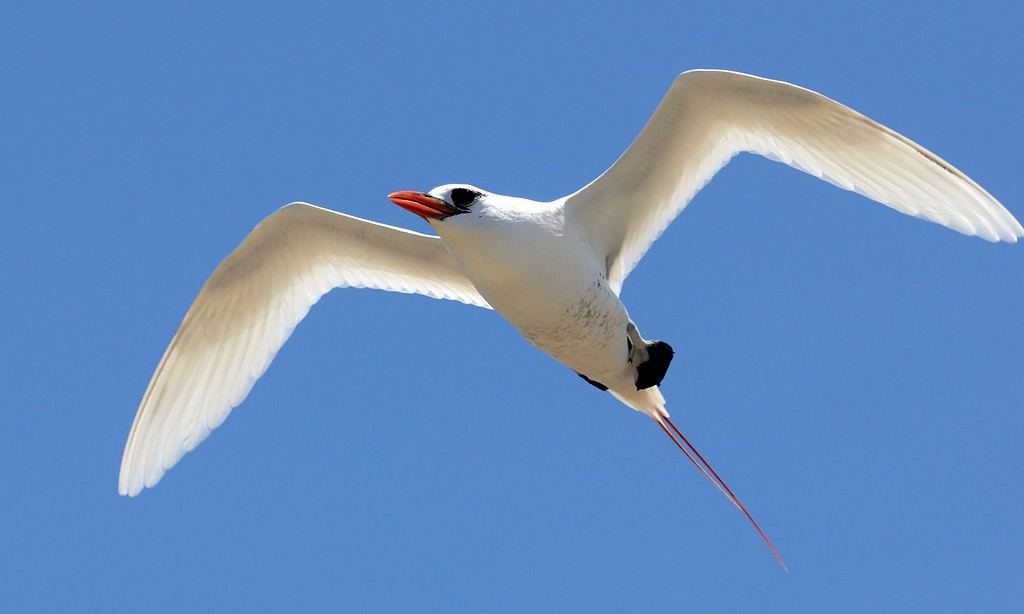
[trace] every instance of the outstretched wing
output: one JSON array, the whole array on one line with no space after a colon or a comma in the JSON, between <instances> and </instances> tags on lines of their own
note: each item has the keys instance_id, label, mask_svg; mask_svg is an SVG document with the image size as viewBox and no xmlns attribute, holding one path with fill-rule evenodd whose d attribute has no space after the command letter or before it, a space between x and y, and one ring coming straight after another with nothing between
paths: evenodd
<instances>
[{"instance_id":1,"label":"outstretched wing","mask_svg":"<svg viewBox=\"0 0 1024 614\"><path fill-rule=\"evenodd\" d=\"M736 154L747 150L784 163L848 190L855 191L901 212L992 241L1014 242L1024 234L1021 224L988 192L944 160L903 136L845 106L812 91L782 82L728 71L698 70L680 74L632 146L602 175L567 199L567 215L582 227L594 246L606 256L609 279L616 291L646 251L699 190Z\"/></svg>"},{"instance_id":2,"label":"outstretched wing","mask_svg":"<svg viewBox=\"0 0 1024 614\"><path fill-rule=\"evenodd\" d=\"M300 320L323 294L336 287L364 287L450 299L486 308L490 307L464 275L439 238L371 222L302 203L294 203L266 217L214 271L191 306L157 368L141 401L123 454L118 492L133 496L156 483L187 452L192 450L226 419L232 408L241 403Z\"/></svg>"}]
</instances>

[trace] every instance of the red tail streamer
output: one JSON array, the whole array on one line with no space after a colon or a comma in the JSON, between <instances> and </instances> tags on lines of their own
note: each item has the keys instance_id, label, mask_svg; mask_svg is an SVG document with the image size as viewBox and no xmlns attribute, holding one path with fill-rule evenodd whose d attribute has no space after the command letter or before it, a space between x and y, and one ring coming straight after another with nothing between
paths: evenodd
<instances>
[{"instance_id":1,"label":"red tail streamer","mask_svg":"<svg viewBox=\"0 0 1024 614\"><path fill-rule=\"evenodd\" d=\"M789 569L770 540L751 515L724 481L698 451L680 431L669 418L663 417L658 423L661 428L692 463L700 470L702 474L720 490L747 518L767 545L784 570ZM666 422L683 443L681 444L665 426Z\"/></svg>"}]
</instances>

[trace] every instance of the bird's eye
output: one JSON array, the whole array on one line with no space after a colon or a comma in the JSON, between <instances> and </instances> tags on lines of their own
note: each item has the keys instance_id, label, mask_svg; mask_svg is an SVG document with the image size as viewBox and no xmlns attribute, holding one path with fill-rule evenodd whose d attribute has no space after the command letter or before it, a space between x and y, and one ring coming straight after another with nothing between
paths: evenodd
<instances>
[{"instance_id":1,"label":"bird's eye","mask_svg":"<svg viewBox=\"0 0 1024 614\"><path fill-rule=\"evenodd\" d=\"M465 188L456 188L451 191L450 196L453 205L459 208L467 208L478 198L479 194L472 190Z\"/></svg>"}]
</instances>

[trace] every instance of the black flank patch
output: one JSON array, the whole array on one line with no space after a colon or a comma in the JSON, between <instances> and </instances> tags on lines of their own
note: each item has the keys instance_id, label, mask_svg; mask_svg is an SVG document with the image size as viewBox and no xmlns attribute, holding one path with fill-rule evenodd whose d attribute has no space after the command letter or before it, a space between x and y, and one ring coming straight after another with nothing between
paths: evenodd
<instances>
[{"instance_id":1,"label":"black flank patch","mask_svg":"<svg viewBox=\"0 0 1024 614\"><path fill-rule=\"evenodd\" d=\"M637 367L636 390L642 390L660 384L668 369L674 355L674 351L669 344L662 341L652 341L647 347L649 359Z\"/></svg>"},{"instance_id":2,"label":"black flank patch","mask_svg":"<svg viewBox=\"0 0 1024 614\"><path fill-rule=\"evenodd\" d=\"M576 374L584 380L595 387L602 391L607 391L608 387L602 384L587 377L587 376L577 372Z\"/></svg>"}]
</instances>

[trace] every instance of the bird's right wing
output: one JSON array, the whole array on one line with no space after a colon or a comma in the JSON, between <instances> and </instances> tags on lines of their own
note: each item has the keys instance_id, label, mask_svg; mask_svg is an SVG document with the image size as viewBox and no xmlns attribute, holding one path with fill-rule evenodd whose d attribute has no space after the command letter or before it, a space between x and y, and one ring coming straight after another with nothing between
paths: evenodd
<instances>
[{"instance_id":1,"label":"bird's right wing","mask_svg":"<svg viewBox=\"0 0 1024 614\"><path fill-rule=\"evenodd\" d=\"M439 238L372 222L302 203L290 204L264 219L214 271L191 306L152 377L137 412L123 453L118 492L133 496L156 483L186 453L196 447L244 399L298 323L323 294L336 287L364 287L443 298L486 308L490 307L459 268Z\"/></svg>"},{"instance_id":2,"label":"bird's right wing","mask_svg":"<svg viewBox=\"0 0 1024 614\"><path fill-rule=\"evenodd\" d=\"M637 139L606 172L566 200L567 215L579 225L607 265L609 282L616 290L651 245L693 197L731 157L743 151L761 154L873 199L903 213L933 221L963 233L995 241L1015 242L1024 232L1020 224L996 199L956 168L918 144L832 99L792 84L729 71L697 70L680 74Z\"/></svg>"}]
</instances>

